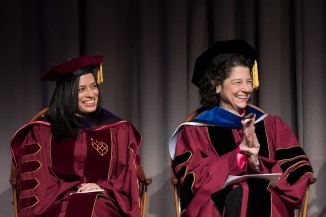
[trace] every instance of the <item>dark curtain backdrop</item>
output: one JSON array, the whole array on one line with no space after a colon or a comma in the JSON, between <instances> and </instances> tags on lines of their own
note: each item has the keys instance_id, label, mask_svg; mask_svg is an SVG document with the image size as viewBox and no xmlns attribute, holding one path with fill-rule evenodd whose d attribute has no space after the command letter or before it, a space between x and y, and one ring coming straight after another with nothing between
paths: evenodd
<instances>
[{"instance_id":1,"label":"dark curtain backdrop","mask_svg":"<svg viewBox=\"0 0 326 217\"><path fill-rule=\"evenodd\" d=\"M310 157L318 181L311 189L309 208L308 212L311 217L326 217L326 163L325 114L326 106L325 97L326 25L326 2L321 0L139 0L2 0L0 18L0 44L1 100L0 113L1 117L0 140L0 216L7 217L13 216L9 178L11 158L9 143L15 131L40 109L48 105L55 84L40 81L38 77L52 65L82 54L97 55L104 55L104 82L101 86L104 106L118 115L133 122L143 136L141 155L145 173L154 180L149 190L147 217L167 217L174 216L172 186L170 180L170 159L168 151L168 140L175 129L191 111L199 106L197 90L190 82L192 74L195 58L215 41L239 38L245 39L258 50L261 87L255 94L254 102L269 113L281 116L295 132L305 151Z\"/></svg>"}]
</instances>

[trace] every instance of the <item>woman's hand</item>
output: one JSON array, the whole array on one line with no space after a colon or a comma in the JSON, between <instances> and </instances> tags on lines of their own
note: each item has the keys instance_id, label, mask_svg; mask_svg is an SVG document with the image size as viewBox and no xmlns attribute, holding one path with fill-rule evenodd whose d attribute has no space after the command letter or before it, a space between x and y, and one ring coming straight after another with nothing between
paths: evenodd
<instances>
[{"instance_id":1,"label":"woman's hand","mask_svg":"<svg viewBox=\"0 0 326 217\"><path fill-rule=\"evenodd\" d=\"M246 155L247 155L248 160L256 169L260 169L260 165L258 155L260 147L255 131L255 128L254 124L256 115L254 113L253 116L248 118L245 117L241 122L244 130L243 139L239 147L241 152Z\"/></svg>"},{"instance_id":2,"label":"woman's hand","mask_svg":"<svg viewBox=\"0 0 326 217\"><path fill-rule=\"evenodd\" d=\"M93 190L98 190L102 188L98 185L94 183L82 183L78 189L77 192L81 192Z\"/></svg>"}]
</instances>

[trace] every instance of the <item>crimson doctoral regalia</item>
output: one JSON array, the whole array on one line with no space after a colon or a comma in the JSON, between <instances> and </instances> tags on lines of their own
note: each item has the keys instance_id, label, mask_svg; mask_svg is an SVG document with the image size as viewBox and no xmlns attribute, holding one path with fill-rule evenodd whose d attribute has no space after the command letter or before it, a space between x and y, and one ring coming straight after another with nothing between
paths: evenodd
<instances>
[{"instance_id":1,"label":"crimson doctoral regalia","mask_svg":"<svg viewBox=\"0 0 326 217\"><path fill-rule=\"evenodd\" d=\"M125 216L136 217L140 216L139 197L139 188L136 171L136 167L140 160L138 153L142 138L132 124L119 118L108 111L101 109L101 125L90 131L90 117L79 117L79 123L82 130L80 136L76 139L65 140L58 144L51 136L51 126L46 115L41 119L28 123L16 132L11 142L12 154L19 174L17 188L19 217L44 216L92 217L99 216ZM83 183L95 183L105 190L102 192L76 193L77 188Z\"/></svg>"},{"instance_id":2,"label":"crimson doctoral regalia","mask_svg":"<svg viewBox=\"0 0 326 217\"><path fill-rule=\"evenodd\" d=\"M225 209L226 199L231 191L241 186L242 194L240 205L239 216L261 217L265 216L282 217L294 216L293 209L298 208L301 204L307 184L309 178L313 176L311 165L306 155L300 146L294 134L286 124L277 116L268 115L255 107L247 106L246 113L256 113L255 130L260 145L259 158L261 170L255 169L239 151L238 147L242 141L243 133L241 122L242 118L218 107L214 107L201 113L190 122L186 122L179 127L171 138L170 143L170 153L180 185L181 212L183 217L217 217L225 215ZM276 186L272 186L270 182L262 179L252 179L224 187L225 182L229 175L265 174L282 173Z\"/></svg>"}]
</instances>

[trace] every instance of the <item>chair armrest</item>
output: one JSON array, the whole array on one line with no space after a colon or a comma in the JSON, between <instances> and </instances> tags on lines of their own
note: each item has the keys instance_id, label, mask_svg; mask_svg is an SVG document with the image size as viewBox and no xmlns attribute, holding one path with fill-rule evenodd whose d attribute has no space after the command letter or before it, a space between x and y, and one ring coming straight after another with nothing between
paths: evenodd
<instances>
[{"instance_id":1,"label":"chair armrest","mask_svg":"<svg viewBox=\"0 0 326 217\"><path fill-rule=\"evenodd\" d=\"M314 184L317 180L317 178L315 177L311 177L313 178L309 178L308 183L308 185Z\"/></svg>"},{"instance_id":2,"label":"chair armrest","mask_svg":"<svg viewBox=\"0 0 326 217\"><path fill-rule=\"evenodd\" d=\"M14 163L12 161L11 166L11 170L10 183L12 187L15 187L17 183L17 170Z\"/></svg>"},{"instance_id":3,"label":"chair armrest","mask_svg":"<svg viewBox=\"0 0 326 217\"><path fill-rule=\"evenodd\" d=\"M147 186L151 184L152 183L152 179L150 179L146 178L143 168L141 165L138 165L136 169L137 175L139 180L143 185Z\"/></svg>"}]
</instances>

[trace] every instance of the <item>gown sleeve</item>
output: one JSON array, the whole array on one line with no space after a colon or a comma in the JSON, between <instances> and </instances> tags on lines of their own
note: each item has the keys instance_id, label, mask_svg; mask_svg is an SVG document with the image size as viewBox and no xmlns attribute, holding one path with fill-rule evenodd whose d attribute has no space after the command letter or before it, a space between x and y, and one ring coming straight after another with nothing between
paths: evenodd
<instances>
[{"instance_id":1,"label":"gown sleeve","mask_svg":"<svg viewBox=\"0 0 326 217\"><path fill-rule=\"evenodd\" d=\"M173 162L177 177L180 181L182 188L191 195L195 195L187 207L185 211L186 212L185 216L201 216L201 213L206 213L204 216L216 216L216 213L207 213L209 212L216 212L215 208L210 196L224 187L224 183L231 171L235 173L244 173L235 160L236 158L236 149L230 152L221 156L218 156L212 145L210 145L207 129L207 127L184 126L180 131L177 142L175 158Z\"/></svg>"},{"instance_id":2,"label":"gown sleeve","mask_svg":"<svg viewBox=\"0 0 326 217\"><path fill-rule=\"evenodd\" d=\"M270 149L275 149L275 152L271 154L277 164L273 167L271 172L277 172L281 170L282 175L275 189L278 194L287 205L291 208L298 208L300 207L309 178L313 176L313 170L310 162L307 156L301 147L296 137L292 131L287 125L287 124L278 117L273 115L273 118L267 120L266 124L270 127L268 131L269 142L274 146Z\"/></svg>"},{"instance_id":3,"label":"gown sleeve","mask_svg":"<svg viewBox=\"0 0 326 217\"><path fill-rule=\"evenodd\" d=\"M56 200L58 187L56 177L51 172L49 168L50 160L47 156L49 151L46 144L45 135L49 135L49 128L41 125L34 125L30 127L22 130L16 134L17 137L12 140L12 145L19 147L18 151L13 154L14 159L18 171L17 194L18 213L19 217L43 216L46 209Z\"/></svg>"}]
</instances>

